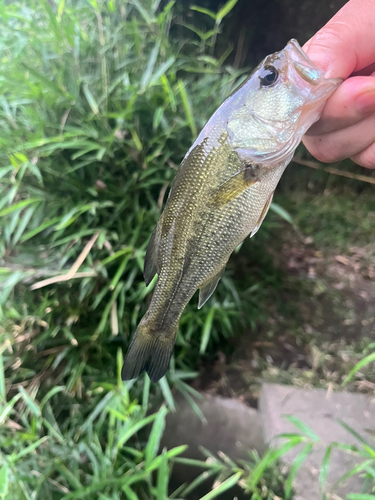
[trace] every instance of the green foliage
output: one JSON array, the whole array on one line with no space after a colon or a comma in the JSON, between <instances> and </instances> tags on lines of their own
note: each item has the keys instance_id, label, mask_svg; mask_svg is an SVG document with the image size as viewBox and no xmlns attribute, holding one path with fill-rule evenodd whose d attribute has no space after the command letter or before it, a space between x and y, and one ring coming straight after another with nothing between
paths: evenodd
<instances>
[{"instance_id":1,"label":"green foliage","mask_svg":"<svg viewBox=\"0 0 375 500\"><path fill-rule=\"evenodd\" d=\"M210 306L199 312L193 303L184 314L169 375L153 388L147 378L123 384L120 378L123 351L146 307L154 282L145 288L142 271L146 245L160 212L176 167L211 113L235 87L241 74L224 65L229 50L216 60L212 53L222 20L237 2L230 0L215 15L215 28L200 40L173 40L169 33L174 21L172 1L160 7L158 1L27 0L0 3L0 46L2 53L0 80L0 355L0 497L6 499L132 499L167 498L171 467L185 446L158 453L167 410L175 411L172 385L181 391L196 409L195 392L185 381L195 376L199 351L209 354L214 344L230 336L245 319L241 316L242 300L230 276L226 276ZM254 461L242 469L226 459L212 458L194 463L208 470L216 486L205 498L214 498L247 475ZM207 471L178 496L182 498L206 477ZM162 398L166 404L157 411L148 413Z\"/></svg>"},{"instance_id":2,"label":"green foliage","mask_svg":"<svg viewBox=\"0 0 375 500\"><path fill-rule=\"evenodd\" d=\"M65 387L57 386L50 390L41 401L35 399L35 390L31 396L19 385L18 392L6 405L3 401L1 414L2 426L0 437L2 452L0 474L0 490L4 499L24 499L39 498L48 499L63 498L67 500L77 498L123 498L127 497L152 498L155 491L168 481L171 461L187 448L182 446L166 451L163 457L156 456L164 425L166 409L163 405L158 411L146 417L146 410L129 396L128 388L120 382L116 384L104 384L96 387L91 395L90 405L71 396ZM145 442L145 431L151 424L150 439ZM160 470L156 479L152 474L156 469Z\"/></svg>"},{"instance_id":3,"label":"green foliage","mask_svg":"<svg viewBox=\"0 0 375 500\"><path fill-rule=\"evenodd\" d=\"M334 249L341 251L347 251L349 246L368 246L368 254L374 254L374 249L367 243L372 242L372 236L374 228L374 218L375 204L372 191L362 193L361 197L353 191L347 189L342 192L338 191L333 193L308 195L305 190L298 195L294 196L292 201L290 196L282 196L282 206L295 215L294 220L304 235L312 237L318 248L323 250Z\"/></svg>"},{"instance_id":4,"label":"green foliage","mask_svg":"<svg viewBox=\"0 0 375 500\"><path fill-rule=\"evenodd\" d=\"M373 351L358 362L351 370L343 382L343 385L345 385L350 381L351 381L355 374L365 367L375 362L375 351ZM369 349L371 349L375 348L375 343L373 343L369 345Z\"/></svg>"},{"instance_id":5,"label":"green foliage","mask_svg":"<svg viewBox=\"0 0 375 500\"><path fill-rule=\"evenodd\" d=\"M169 30L174 21L172 1L160 9L159 2L39 2L31 1L1 6L2 24L0 46L5 50L0 75L0 122L1 126L0 183L0 280L0 316L5 319L13 307L12 320L30 315L49 324L38 349L57 344L64 336L84 358L94 345L117 341L117 332L129 339L146 307L145 297L152 291L153 283L146 289L142 276L143 259L149 237L157 220L174 173L168 166L178 165L204 121L233 89L240 74L207 54L208 45L191 41L170 39ZM207 329L208 310L197 311L194 303L187 310L179 337L176 363L178 367L194 369L200 342L198 335L204 328L206 345L230 336L241 320L241 305L231 279L227 277L211 305L219 311ZM31 292L25 286L43 279L54 278L49 284ZM78 259L93 235L95 239L86 258ZM235 5L232 0L219 13L219 21Z\"/></svg>"}]
</instances>

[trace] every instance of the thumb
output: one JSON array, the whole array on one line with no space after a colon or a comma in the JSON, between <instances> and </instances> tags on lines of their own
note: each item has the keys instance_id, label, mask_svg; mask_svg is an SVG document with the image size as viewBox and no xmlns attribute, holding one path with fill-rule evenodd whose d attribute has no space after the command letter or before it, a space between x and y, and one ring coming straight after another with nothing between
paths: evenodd
<instances>
[{"instance_id":1,"label":"thumb","mask_svg":"<svg viewBox=\"0 0 375 500\"><path fill-rule=\"evenodd\" d=\"M353 73L366 67L375 62L375 0L350 0L333 18L304 45L304 50L313 61L321 68L326 70L326 78L340 77L345 79Z\"/></svg>"}]
</instances>

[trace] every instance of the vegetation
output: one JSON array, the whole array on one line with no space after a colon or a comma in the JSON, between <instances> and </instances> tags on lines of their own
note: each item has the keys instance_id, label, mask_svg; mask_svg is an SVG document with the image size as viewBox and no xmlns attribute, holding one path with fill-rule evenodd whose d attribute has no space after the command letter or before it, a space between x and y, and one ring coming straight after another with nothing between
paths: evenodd
<instances>
[{"instance_id":1,"label":"vegetation","mask_svg":"<svg viewBox=\"0 0 375 500\"><path fill-rule=\"evenodd\" d=\"M157 220L174 170L208 116L233 89L240 73L224 65L226 54L219 60L208 54L224 16L236 2L231 2L216 16L214 29L198 41L185 40L173 41L169 36L173 2L160 9L157 2L48 2L44 0L1 4L2 27L0 41L3 56L0 76L1 164L0 232L1 272L1 431L2 463L0 471L0 494L6 498L165 498L171 464L184 447L157 454L167 408L163 407L148 416L149 398L159 402L161 393L170 409L175 409L170 385L179 388L192 403L195 391L184 381L194 376L198 351L202 353L221 335L229 335L239 321L241 303L231 279L227 278L214 303L200 313L193 304L185 314L170 375L150 394L148 379L122 384L120 378L121 354L146 307L145 300L153 285L146 289L142 276L143 260L148 239ZM245 472L217 459L213 464L200 463L221 479L214 496L237 482ZM147 443L141 430L153 425Z\"/></svg>"},{"instance_id":2,"label":"vegetation","mask_svg":"<svg viewBox=\"0 0 375 500\"><path fill-rule=\"evenodd\" d=\"M199 412L195 401L196 391L187 383L196 376L201 356L210 361L234 333L254 327L268 316L263 306L270 282L276 295L283 278L272 269L239 281L235 265L230 266L212 300L198 312L194 298L184 313L169 374L154 387L146 378L124 384L119 376L123 353L146 306L154 281L146 288L141 274L147 241L159 216L175 170L205 120L244 77L226 63L231 48L216 56L215 46L223 20L237 2L230 0L216 13L200 8L194 9L212 25L204 31L183 22L183 36L173 37L173 28L180 22L173 2L96 0L26 0L14 2L0 1L1 30L0 109L0 499L87 499L166 499L172 466L177 461L198 469L196 482L169 493L171 498L185 498L209 476L216 487L203 498L209 500L237 484L255 500L291 496L292 477L287 481L275 464L287 446L262 458L252 455L246 463L234 464L228 456L213 457L207 450L199 462L181 458L185 446L158 452L167 412L176 409L172 390L179 390ZM291 218L282 207L273 205L274 212L258 241L258 257L276 225ZM310 442L306 436L292 436L287 447Z\"/></svg>"}]
</instances>

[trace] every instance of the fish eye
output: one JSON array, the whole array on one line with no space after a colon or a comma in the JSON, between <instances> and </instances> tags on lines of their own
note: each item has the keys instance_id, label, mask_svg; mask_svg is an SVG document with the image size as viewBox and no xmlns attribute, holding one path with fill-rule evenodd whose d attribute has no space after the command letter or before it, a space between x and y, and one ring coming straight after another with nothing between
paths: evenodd
<instances>
[{"instance_id":1,"label":"fish eye","mask_svg":"<svg viewBox=\"0 0 375 500\"><path fill-rule=\"evenodd\" d=\"M266 87L273 85L277 81L279 74L277 70L272 66L265 66L261 72L260 77L261 86Z\"/></svg>"}]
</instances>

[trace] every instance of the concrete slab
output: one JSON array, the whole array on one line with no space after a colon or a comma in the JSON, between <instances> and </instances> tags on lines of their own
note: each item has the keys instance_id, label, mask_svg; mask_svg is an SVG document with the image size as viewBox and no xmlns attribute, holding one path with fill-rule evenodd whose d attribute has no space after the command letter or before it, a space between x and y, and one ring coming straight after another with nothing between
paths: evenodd
<instances>
[{"instance_id":1,"label":"concrete slab","mask_svg":"<svg viewBox=\"0 0 375 500\"><path fill-rule=\"evenodd\" d=\"M161 445L169 448L183 444L189 444L189 457L194 458L203 458L198 446L202 446L214 453L221 451L227 454L233 459L241 458L245 459L249 457L248 453L249 449L256 449L261 455L265 448L261 423L258 411L235 399L224 398L203 393L204 400L196 402L207 421L203 423L187 400L180 395L176 397L177 413L168 413L166 427Z\"/></svg>"},{"instance_id":2,"label":"concrete slab","mask_svg":"<svg viewBox=\"0 0 375 500\"><path fill-rule=\"evenodd\" d=\"M204 424L183 396L177 395L175 399L177 406L177 413L168 413L165 429L160 448L167 447L168 449L186 443L189 447L185 453L185 457L204 460L204 455L200 452L199 447L203 446L211 452L216 454L221 451L234 459L249 459L249 450L256 449L261 455L265 448L261 423L258 411L245 405L238 400L203 394L204 399L197 403L206 419ZM172 491L183 483L192 481L203 471L201 469L180 464L174 464L170 486ZM189 496L189 500L195 500L200 498L210 491L212 484L212 478L202 484L199 489ZM235 497L239 500L248 498L240 487L230 490L230 499ZM218 498L223 499L229 498L227 493Z\"/></svg>"},{"instance_id":3,"label":"concrete slab","mask_svg":"<svg viewBox=\"0 0 375 500\"><path fill-rule=\"evenodd\" d=\"M374 443L373 434L375 430L375 398L370 398L363 395L344 392L334 393L319 389L304 390L276 384L264 384L261 391L259 404L263 425L265 442L273 444L275 436L282 433L299 432L296 427L282 416L290 414L296 416L311 428L321 439L298 473L295 482L296 500L322 500L318 481L319 471L327 446L333 442L339 442L351 445L358 445L358 441L339 424L339 418L370 442ZM327 483L328 492L339 478L357 464L361 462L360 458L338 450L334 450L331 456L330 467ZM338 496L330 498L339 498L349 493L360 493L363 485L362 479L356 477L352 477L333 491ZM301 448L290 450L283 460L290 465Z\"/></svg>"}]
</instances>

